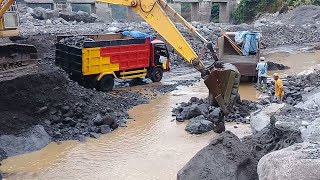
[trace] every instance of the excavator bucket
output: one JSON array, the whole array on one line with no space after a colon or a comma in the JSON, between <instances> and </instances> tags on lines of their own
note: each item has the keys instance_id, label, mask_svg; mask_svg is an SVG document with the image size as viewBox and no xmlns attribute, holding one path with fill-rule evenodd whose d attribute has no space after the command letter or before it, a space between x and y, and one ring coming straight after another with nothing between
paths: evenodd
<instances>
[{"instance_id":1,"label":"excavator bucket","mask_svg":"<svg viewBox=\"0 0 320 180\"><path fill-rule=\"evenodd\" d=\"M238 96L238 91L240 82L240 78L241 76L239 72L235 66L231 64L227 63L218 63L208 69L210 73L204 81L209 90L209 101L211 105L221 108L225 115L229 113L231 107L232 107Z\"/></svg>"},{"instance_id":2,"label":"excavator bucket","mask_svg":"<svg viewBox=\"0 0 320 180\"><path fill-rule=\"evenodd\" d=\"M37 70L37 63L39 59L38 58L37 50L34 46L21 44L10 43L8 44L1 44L0 47L0 81L5 81L14 79L20 76L26 75L28 74L35 73Z\"/></svg>"}]
</instances>

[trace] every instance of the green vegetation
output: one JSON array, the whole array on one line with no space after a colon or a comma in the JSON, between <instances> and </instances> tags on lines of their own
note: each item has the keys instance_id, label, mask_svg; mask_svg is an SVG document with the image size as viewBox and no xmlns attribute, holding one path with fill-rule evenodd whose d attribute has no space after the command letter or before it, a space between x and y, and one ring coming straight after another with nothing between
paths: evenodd
<instances>
[{"instance_id":1,"label":"green vegetation","mask_svg":"<svg viewBox=\"0 0 320 180\"><path fill-rule=\"evenodd\" d=\"M181 3L181 14L187 21L191 21L191 3Z\"/></svg>"},{"instance_id":2,"label":"green vegetation","mask_svg":"<svg viewBox=\"0 0 320 180\"><path fill-rule=\"evenodd\" d=\"M219 21L219 12L220 4L218 3L213 3L212 5L211 12L211 16L210 21L216 23L220 22Z\"/></svg>"},{"instance_id":3,"label":"green vegetation","mask_svg":"<svg viewBox=\"0 0 320 180\"><path fill-rule=\"evenodd\" d=\"M268 0L241 0L233 14L233 17L236 23L241 23L249 21L252 21L257 15L268 12L270 13L274 13L280 10L283 6L284 5L288 5L288 6L293 8L298 6L307 4L320 5L320 0Z\"/></svg>"}]
</instances>

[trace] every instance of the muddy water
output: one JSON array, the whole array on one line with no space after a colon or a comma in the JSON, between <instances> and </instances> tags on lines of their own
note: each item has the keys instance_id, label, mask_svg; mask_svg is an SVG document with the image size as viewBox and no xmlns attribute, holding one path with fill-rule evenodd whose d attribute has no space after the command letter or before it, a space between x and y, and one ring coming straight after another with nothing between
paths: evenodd
<instances>
[{"instance_id":1,"label":"muddy water","mask_svg":"<svg viewBox=\"0 0 320 180\"><path fill-rule=\"evenodd\" d=\"M121 128L110 134L103 136L97 140L93 139L89 139L86 143L80 143L76 141L70 141L64 142L60 145L52 143L42 150L28 154L9 158L1 163L0 170L8 174L8 180L30 180L65 179L63 180L84 179L132 180L149 179L175 179L177 171L197 152L209 142L216 134L212 132L202 135L189 135L184 131L185 123L180 123L174 122L170 111L177 103L188 100L191 96L203 97L207 97L207 90L204 84L201 82L191 87L185 87L156 99L152 100L150 104L138 106L130 110L129 114L134 120L130 121L127 128ZM295 54L281 53L275 53L266 57L270 60L290 66L292 68L281 73L294 74L312 68L313 65L320 64L320 52L314 53ZM255 100L259 95L254 88L252 84L243 84L240 88L240 93L243 99L248 99ZM250 129L247 125L235 124L228 124L227 128L236 134L241 137L250 134ZM184 73L186 77L180 77L176 79L191 78L189 74ZM173 74L172 78L176 78Z\"/></svg>"},{"instance_id":2,"label":"muddy water","mask_svg":"<svg viewBox=\"0 0 320 180\"><path fill-rule=\"evenodd\" d=\"M122 128L113 133L103 136L97 140L91 139L86 143L80 143L73 141L63 142L60 146L53 143L40 151L7 159L2 163L1 170L9 174L8 180L21 179L36 180L55 179L113 179L117 180L164 179L176 179L176 174L191 157L208 143L216 134L212 132L202 135L190 135L184 131L185 123L172 122L171 109L179 102L185 101L193 96L202 97L207 97L207 91L205 86L202 82L192 87L188 88L185 87L154 100L149 104L138 106L130 110L129 114L134 120L130 121L127 128ZM235 124L229 124L227 128L240 136L249 135L251 130L247 125Z\"/></svg>"},{"instance_id":3,"label":"muddy water","mask_svg":"<svg viewBox=\"0 0 320 180\"><path fill-rule=\"evenodd\" d=\"M318 51L302 53L290 53L282 52L270 54L266 55L266 59L269 61L275 62L276 63L283 64L290 67L290 69L283 71L279 72L284 73L290 75L294 75L302 72L305 71L313 70L315 65L316 65L320 64L320 52L318 49Z\"/></svg>"}]
</instances>

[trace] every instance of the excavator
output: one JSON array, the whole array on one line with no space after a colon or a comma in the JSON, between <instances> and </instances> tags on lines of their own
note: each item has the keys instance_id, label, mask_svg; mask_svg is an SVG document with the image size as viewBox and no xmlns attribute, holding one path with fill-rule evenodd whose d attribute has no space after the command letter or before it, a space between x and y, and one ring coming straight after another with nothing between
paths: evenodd
<instances>
[{"instance_id":1,"label":"excavator","mask_svg":"<svg viewBox=\"0 0 320 180\"><path fill-rule=\"evenodd\" d=\"M221 108L225 115L229 113L230 109L237 98L240 80L240 73L234 65L220 62L213 47L212 43L205 38L189 23L163 0L97 0L98 2L127 6L133 9L138 14L148 23L188 62L194 66L201 74L201 76L209 90L209 101L211 105L222 107ZM9 44L0 44L0 81L13 79L19 76L33 72L37 70L36 66L38 61L37 50L34 46L22 44L9 43ZM1 9L0 10L0 36L1 38L18 36L19 32L18 30L19 24L17 12L17 5L15 4L15 0L0 0ZM185 26L203 42L204 48L200 55L198 56L178 30L167 14L170 13L179 22ZM201 60L202 58L209 49L213 61L212 65L205 67L204 63Z\"/></svg>"},{"instance_id":2,"label":"excavator","mask_svg":"<svg viewBox=\"0 0 320 180\"><path fill-rule=\"evenodd\" d=\"M238 92L240 80L240 74L238 70L234 65L220 62L213 47L213 44L205 38L188 22L180 15L164 0L97 0L98 2L119 5L127 6L131 8L139 15L153 28L188 62L194 66L200 73L209 91L209 101L211 105L220 106L224 114L228 114L234 102L238 97ZM168 14L171 14L175 19L186 27L190 32L194 34L203 42L204 48L200 55L198 56L170 19ZM212 57L213 61L212 65L205 67L205 66L201 59L208 49Z\"/></svg>"},{"instance_id":3,"label":"excavator","mask_svg":"<svg viewBox=\"0 0 320 180\"><path fill-rule=\"evenodd\" d=\"M0 44L0 81L4 81L11 80L20 76L28 74L37 72L37 68L38 56L37 49L33 45L10 43ZM17 6L15 0L0 0L0 38L13 38L19 36L19 20L17 10Z\"/></svg>"}]
</instances>

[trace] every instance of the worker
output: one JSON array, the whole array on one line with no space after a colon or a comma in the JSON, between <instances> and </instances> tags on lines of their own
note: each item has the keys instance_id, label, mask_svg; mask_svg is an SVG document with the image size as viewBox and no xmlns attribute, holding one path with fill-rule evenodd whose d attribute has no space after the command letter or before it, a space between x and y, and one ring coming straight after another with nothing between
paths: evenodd
<instances>
[{"instance_id":1,"label":"worker","mask_svg":"<svg viewBox=\"0 0 320 180\"><path fill-rule=\"evenodd\" d=\"M266 62L265 61L265 57L260 57L260 62L257 64L256 69L258 72L258 79L257 86L259 90L262 90L262 92L265 92L267 88L267 76L268 78L267 72L268 66Z\"/></svg>"},{"instance_id":2,"label":"worker","mask_svg":"<svg viewBox=\"0 0 320 180\"><path fill-rule=\"evenodd\" d=\"M167 63L167 57L163 56L160 55L159 61L162 65L162 68L165 69L166 69Z\"/></svg>"},{"instance_id":3,"label":"worker","mask_svg":"<svg viewBox=\"0 0 320 180\"><path fill-rule=\"evenodd\" d=\"M275 81L275 96L277 100L277 103L282 103L283 98L284 96L284 92L283 83L281 79L280 80L279 75L278 73L274 73L273 77Z\"/></svg>"}]
</instances>

